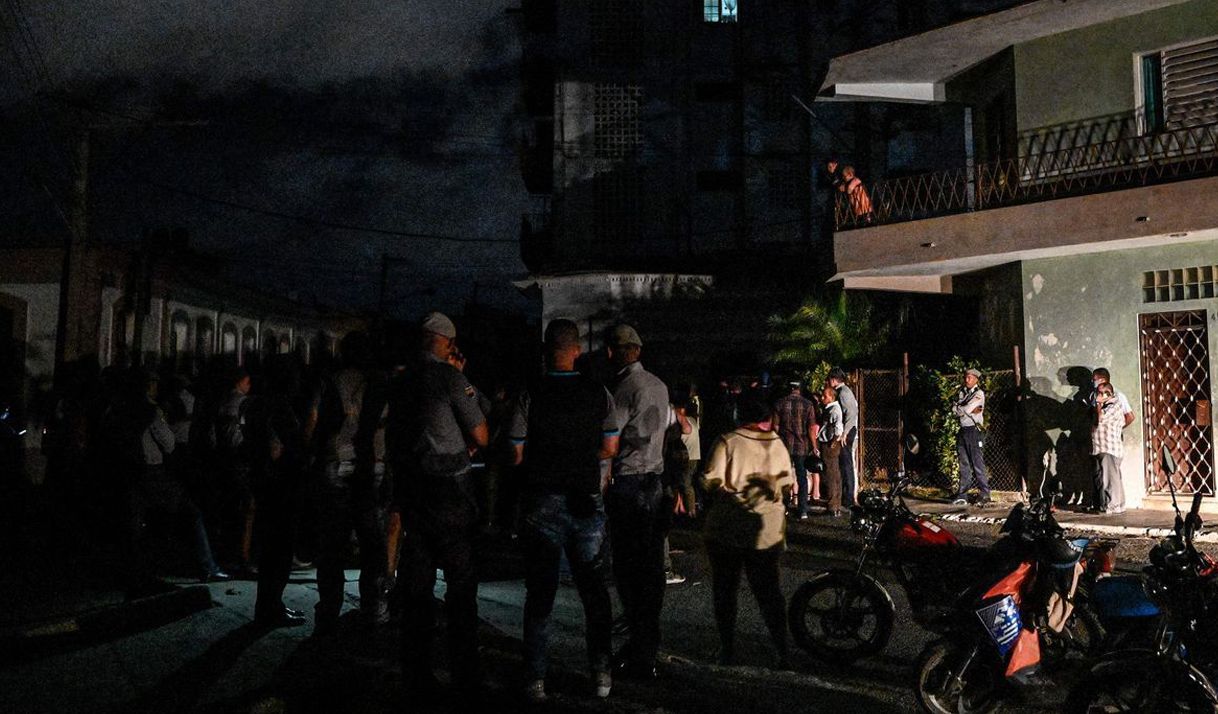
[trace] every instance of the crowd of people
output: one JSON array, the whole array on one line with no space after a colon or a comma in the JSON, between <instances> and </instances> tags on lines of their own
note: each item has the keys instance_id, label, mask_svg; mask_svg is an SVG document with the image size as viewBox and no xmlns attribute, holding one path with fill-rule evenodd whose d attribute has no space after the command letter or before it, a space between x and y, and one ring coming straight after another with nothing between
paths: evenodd
<instances>
[{"instance_id":1,"label":"crowd of people","mask_svg":"<svg viewBox=\"0 0 1218 714\"><path fill-rule=\"evenodd\" d=\"M433 312L420 325L417 347L387 362L364 332L345 336L336 363L308 366L292 355L275 355L250 370L228 364L194 379L130 367L72 376L45 442L53 483L107 514L121 548L125 582L132 598L162 587L154 574L163 569L146 537L155 522L177 526L177 560L204 581L257 577L255 624L270 628L305 624L305 614L286 607L282 598L292 568L315 564L319 591L313 621L319 638L336 630L343 605L344 572L358 543L359 621L371 629L401 615L403 671L407 687L424 693L438 690L432 655L436 570L444 571L449 670L459 690L476 688L481 679L477 642L478 539L496 520L518 543L525 562L524 652L529 700L545 701L549 618L565 566L584 605L591 690L607 697L615 677L655 678L665 586L681 580L672 567L667 535L677 517L700 522L712 573L713 602L722 663L732 662L739 578L745 572L773 639L776 663L787 661L785 609L778 576L788 517L806 519L819 502L830 517L854 503L858 406L841 369L834 369L813 403L795 381L775 396L767 380L726 379L704 400L693 385L669 386L642 366L643 340L633 326L619 325L606 335L609 376L594 378L575 322L551 320L543 339L544 370L489 398L468 380L453 321ZM615 582L627 644L615 653L611 647L615 624L609 582ZM493 506L488 490L514 502L511 508Z\"/></svg>"}]
</instances>

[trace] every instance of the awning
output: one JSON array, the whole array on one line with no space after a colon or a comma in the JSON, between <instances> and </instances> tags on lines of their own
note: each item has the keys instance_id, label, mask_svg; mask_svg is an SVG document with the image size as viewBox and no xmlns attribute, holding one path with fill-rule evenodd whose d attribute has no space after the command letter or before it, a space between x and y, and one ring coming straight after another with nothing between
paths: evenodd
<instances>
[{"instance_id":1,"label":"awning","mask_svg":"<svg viewBox=\"0 0 1218 714\"><path fill-rule=\"evenodd\" d=\"M1187 0L1034 0L1003 11L982 16L833 59L817 99L826 100L917 102L924 103L945 101L945 82L1011 46L1064 32L1191 1Z\"/></svg>"}]
</instances>

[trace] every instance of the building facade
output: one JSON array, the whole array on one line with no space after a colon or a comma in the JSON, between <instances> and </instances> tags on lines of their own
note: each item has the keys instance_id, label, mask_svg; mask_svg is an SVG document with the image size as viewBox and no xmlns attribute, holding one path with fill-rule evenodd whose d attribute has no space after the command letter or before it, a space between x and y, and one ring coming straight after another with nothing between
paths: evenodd
<instances>
[{"instance_id":1,"label":"building facade","mask_svg":"<svg viewBox=\"0 0 1218 714\"><path fill-rule=\"evenodd\" d=\"M836 209L835 276L848 289L965 294L977 298L983 350L997 363L1018 346L1022 352L1030 484L1047 472L1066 477L1068 453L1086 447L1086 401L1091 369L1108 368L1115 386L1127 395L1137 420L1124 432L1124 487L1130 505L1167 506L1168 484L1159 456L1165 447L1180 466L1173 484L1183 493L1215 494L1214 428L1211 415L1212 377L1218 364L1218 4L1217 0L1040 0L833 59L820 93L822 100L940 104L959 107L962 162L945 170L878 177L867 184L874 211L862 216L840 201Z\"/></svg>"},{"instance_id":2,"label":"building facade","mask_svg":"<svg viewBox=\"0 0 1218 714\"><path fill-rule=\"evenodd\" d=\"M327 312L219 279L213 266L204 265L188 254L150 256L138 251L98 246L73 253L77 263L68 300L66 334L60 335L62 250L38 248L0 250L0 401L16 408L27 422L26 450L31 453L39 451L42 422L55 380L56 364L94 363L101 368L139 363L151 368L170 368L184 375L194 375L204 364L217 359L244 366L272 354L295 353L307 363L325 354L333 355L343 334L362 325L358 318Z\"/></svg>"}]
</instances>

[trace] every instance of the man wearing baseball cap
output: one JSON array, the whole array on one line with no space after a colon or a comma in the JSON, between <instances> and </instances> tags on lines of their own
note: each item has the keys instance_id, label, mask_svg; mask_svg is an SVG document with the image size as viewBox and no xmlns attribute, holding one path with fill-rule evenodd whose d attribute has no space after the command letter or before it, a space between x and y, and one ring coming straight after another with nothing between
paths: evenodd
<instances>
[{"instance_id":1,"label":"man wearing baseball cap","mask_svg":"<svg viewBox=\"0 0 1218 714\"><path fill-rule=\"evenodd\" d=\"M671 521L672 501L662 482L664 433L674 417L669 406L667 387L659 378L644 369L640 361L642 342L636 330L629 325L619 324L608 336L608 357L617 371L612 390L617 424L620 428L619 449L612 465L612 474L606 497L610 529L614 571L629 630L629 639L614 665L618 677L652 678L656 676L655 662L660 642L660 617L665 589L664 544Z\"/></svg>"},{"instance_id":2,"label":"man wearing baseball cap","mask_svg":"<svg viewBox=\"0 0 1218 714\"><path fill-rule=\"evenodd\" d=\"M979 386L981 371L969 368L965 373L962 386L955 397L953 413L959 420L959 430L957 436L957 453L959 464L959 486L954 505L968 505L967 495L973 480L979 489L978 504L984 504L990 502L990 490L985 472L982 450L982 437L981 428L984 422L985 393Z\"/></svg>"},{"instance_id":3,"label":"man wearing baseball cap","mask_svg":"<svg viewBox=\"0 0 1218 714\"><path fill-rule=\"evenodd\" d=\"M477 582L474 570L473 547L478 521L472 476L471 454L488 444L488 427L474 387L448 359L455 352L456 327L444 313L431 312L421 323L421 355L391 399L386 441L395 473L395 497L400 505L404 530L400 575L405 594L406 619L403 630L403 675L409 688L423 694L436 687L431 658L435 575L437 567L444 570L446 586L445 604L450 665L454 683L468 693L481 685L477 643Z\"/></svg>"}]
</instances>

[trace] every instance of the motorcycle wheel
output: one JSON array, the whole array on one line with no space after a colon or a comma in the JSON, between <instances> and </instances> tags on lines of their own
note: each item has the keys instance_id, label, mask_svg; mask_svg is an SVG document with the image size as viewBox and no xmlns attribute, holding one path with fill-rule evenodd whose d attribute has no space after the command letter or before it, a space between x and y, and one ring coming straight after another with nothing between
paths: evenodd
<instances>
[{"instance_id":1,"label":"motorcycle wheel","mask_svg":"<svg viewBox=\"0 0 1218 714\"><path fill-rule=\"evenodd\" d=\"M833 572L813 579L799 587L792 597L789 608L790 628L795 642L810 654L830 662L848 662L877 653L885 647L892 634L894 614L890 598L875 581L848 573Z\"/></svg>"},{"instance_id":2,"label":"motorcycle wheel","mask_svg":"<svg viewBox=\"0 0 1218 714\"><path fill-rule=\"evenodd\" d=\"M917 663L916 696L922 710L931 714L986 714L996 711L1001 703L998 675L985 657L978 655L966 664L971 644L950 639L940 639L932 642L922 651Z\"/></svg>"},{"instance_id":3,"label":"motorcycle wheel","mask_svg":"<svg viewBox=\"0 0 1218 714\"><path fill-rule=\"evenodd\" d=\"M1155 669L1145 669L1138 671L1127 671L1117 676L1109 670L1100 675L1089 674L1072 688L1068 695L1064 711L1068 714L1114 714L1122 712L1134 712L1150 714L1166 714L1180 712L1214 714L1218 709L1196 682L1164 677Z\"/></svg>"}]
</instances>

